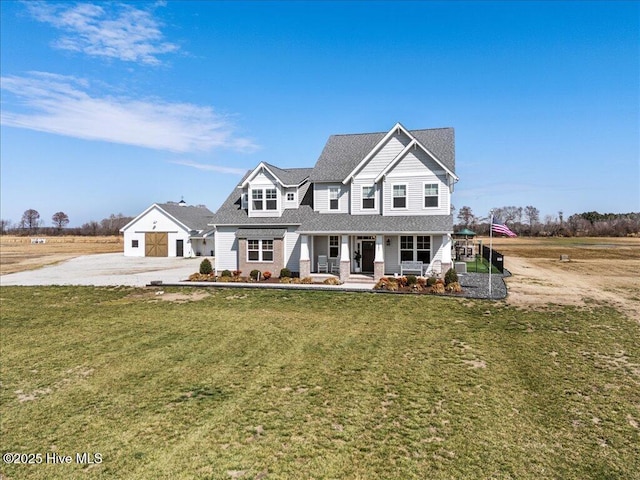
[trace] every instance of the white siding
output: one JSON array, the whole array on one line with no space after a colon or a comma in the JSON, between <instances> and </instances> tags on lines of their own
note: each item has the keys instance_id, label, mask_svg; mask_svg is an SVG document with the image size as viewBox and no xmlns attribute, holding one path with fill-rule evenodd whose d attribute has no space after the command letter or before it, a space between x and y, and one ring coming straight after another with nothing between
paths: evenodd
<instances>
[{"instance_id":1,"label":"white siding","mask_svg":"<svg viewBox=\"0 0 640 480\"><path fill-rule=\"evenodd\" d=\"M319 183L313 185L314 191L314 210L323 213L349 213L349 202L348 187L340 183L332 184ZM340 189L339 198L339 210L329 210L329 191L330 187L337 187Z\"/></svg>"},{"instance_id":2,"label":"white siding","mask_svg":"<svg viewBox=\"0 0 640 480\"><path fill-rule=\"evenodd\" d=\"M385 274L391 274L400 272L399 263L399 237L395 236L386 236L384 239L384 252L385 270ZM390 240L390 244L388 247L386 244L387 239Z\"/></svg>"},{"instance_id":3,"label":"white siding","mask_svg":"<svg viewBox=\"0 0 640 480\"><path fill-rule=\"evenodd\" d=\"M261 170L249 184L248 193L247 197L249 208L248 212L250 217L278 217L281 215L283 207L283 190L280 184L269 174L265 170ZM274 188L277 190L277 210L266 210L266 195L264 191L266 189L271 189ZM252 194L253 190L263 190L263 210L254 210Z\"/></svg>"},{"instance_id":4,"label":"white siding","mask_svg":"<svg viewBox=\"0 0 640 480\"><path fill-rule=\"evenodd\" d=\"M183 254L185 257L194 256L189 239L189 232L169 217L159 207L154 207L139 218L124 231L124 256L145 257L145 233L158 232L164 232L168 233L168 257L176 257L176 241L182 238L184 247ZM132 247L133 240L138 240L138 247Z\"/></svg>"},{"instance_id":5,"label":"white siding","mask_svg":"<svg viewBox=\"0 0 640 480\"><path fill-rule=\"evenodd\" d=\"M215 270L218 274L226 269L232 271L238 269L238 242L236 238L236 227L218 227L215 234Z\"/></svg>"},{"instance_id":6,"label":"white siding","mask_svg":"<svg viewBox=\"0 0 640 480\"><path fill-rule=\"evenodd\" d=\"M382 211L381 206L381 195L380 184L374 184L372 179L366 179L360 177L351 182L351 215L365 215L378 214ZM375 187L375 209L362 209L362 187L367 186L373 186Z\"/></svg>"},{"instance_id":7,"label":"white siding","mask_svg":"<svg viewBox=\"0 0 640 480\"><path fill-rule=\"evenodd\" d=\"M297 188L288 188L284 191L283 196L283 200L284 208L289 209L294 208L298 208L298 193ZM292 194L291 193L295 196L294 197L293 201L288 201L287 198L288 194Z\"/></svg>"},{"instance_id":8,"label":"white siding","mask_svg":"<svg viewBox=\"0 0 640 480\"><path fill-rule=\"evenodd\" d=\"M294 227L289 227L287 232L285 233L284 242L284 265L291 271L299 272L300 254L300 243L299 234L296 232Z\"/></svg>"},{"instance_id":9,"label":"white siding","mask_svg":"<svg viewBox=\"0 0 640 480\"><path fill-rule=\"evenodd\" d=\"M369 178L369 179L377 177L406 146L410 143L410 139L404 133L400 133L400 135L393 135L387 142L363 167L355 176L356 179L361 178Z\"/></svg>"},{"instance_id":10,"label":"white siding","mask_svg":"<svg viewBox=\"0 0 640 480\"><path fill-rule=\"evenodd\" d=\"M446 175L439 165L420 149L410 152L393 167L383 181L383 214L391 216L396 215L423 215L427 214L440 215L450 215L450 193ZM407 184L407 209L392 209L392 189L394 184ZM424 208L424 186L425 182L438 184L438 190L439 198L438 207Z\"/></svg>"}]
</instances>

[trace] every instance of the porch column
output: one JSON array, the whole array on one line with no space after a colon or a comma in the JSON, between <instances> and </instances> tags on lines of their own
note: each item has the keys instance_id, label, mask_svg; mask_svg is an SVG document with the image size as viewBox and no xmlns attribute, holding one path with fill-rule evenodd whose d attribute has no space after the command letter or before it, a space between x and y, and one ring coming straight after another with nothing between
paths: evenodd
<instances>
[{"instance_id":1,"label":"porch column","mask_svg":"<svg viewBox=\"0 0 640 480\"><path fill-rule=\"evenodd\" d=\"M340 267L340 279L342 282L346 282L350 275L350 270L351 266L349 246L349 235L341 235L341 244Z\"/></svg>"},{"instance_id":2,"label":"porch column","mask_svg":"<svg viewBox=\"0 0 640 480\"><path fill-rule=\"evenodd\" d=\"M374 280L378 281L378 280L384 276L385 267L384 256L384 235L376 235L375 246L374 271Z\"/></svg>"},{"instance_id":3,"label":"porch column","mask_svg":"<svg viewBox=\"0 0 640 480\"><path fill-rule=\"evenodd\" d=\"M441 256L442 274L446 273L453 265L452 260L452 242L450 234L442 234L442 252Z\"/></svg>"},{"instance_id":4,"label":"porch column","mask_svg":"<svg viewBox=\"0 0 640 480\"><path fill-rule=\"evenodd\" d=\"M299 270L300 278L309 277L311 272L311 263L309 253L309 246L308 241L309 237L306 235L300 235L300 253Z\"/></svg>"}]
</instances>

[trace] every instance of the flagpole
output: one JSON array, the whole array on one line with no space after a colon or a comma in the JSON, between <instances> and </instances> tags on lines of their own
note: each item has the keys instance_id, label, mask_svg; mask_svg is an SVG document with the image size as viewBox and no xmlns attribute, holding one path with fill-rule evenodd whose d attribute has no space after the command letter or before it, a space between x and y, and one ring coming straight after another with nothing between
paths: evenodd
<instances>
[{"instance_id":1,"label":"flagpole","mask_svg":"<svg viewBox=\"0 0 640 480\"><path fill-rule=\"evenodd\" d=\"M493 220L493 210L491 210L490 213L490 244L489 267L489 297L491 300L492 296L492 251L493 253L492 246L492 242Z\"/></svg>"}]
</instances>

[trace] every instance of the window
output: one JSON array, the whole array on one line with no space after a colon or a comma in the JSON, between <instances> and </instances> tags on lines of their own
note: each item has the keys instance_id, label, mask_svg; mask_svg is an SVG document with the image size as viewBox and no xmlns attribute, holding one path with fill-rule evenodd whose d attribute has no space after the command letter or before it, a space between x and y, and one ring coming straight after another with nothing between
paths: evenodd
<instances>
[{"instance_id":1,"label":"window","mask_svg":"<svg viewBox=\"0 0 640 480\"><path fill-rule=\"evenodd\" d=\"M273 240L259 240L249 239L247 242L247 257L248 261L259 262L257 261L268 262L273 262Z\"/></svg>"},{"instance_id":2,"label":"window","mask_svg":"<svg viewBox=\"0 0 640 480\"><path fill-rule=\"evenodd\" d=\"M362 186L362 209L375 209L375 186Z\"/></svg>"},{"instance_id":3,"label":"window","mask_svg":"<svg viewBox=\"0 0 640 480\"><path fill-rule=\"evenodd\" d=\"M253 209L256 210L263 210L263 191L261 190L252 190Z\"/></svg>"},{"instance_id":4,"label":"window","mask_svg":"<svg viewBox=\"0 0 640 480\"><path fill-rule=\"evenodd\" d=\"M266 199L266 209L269 210L276 210L277 208L277 190L275 189L266 189L265 193Z\"/></svg>"},{"instance_id":5,"label":"window","mask_svg":"<svg viewBox=\"0 0 640 480\"><path fill-rule=\"evenodd\" d=\"M246 193L242 193L241 198L241 209L246 210L248 207L248 194Z\"/></svg>"},{"instance_id":6,"label":"window","mask_svg":"<svg viewBox=\"0 0 640 480\"><path fill-rule=\"evenodd\" d=\"M438 207L438 184L424 184L424 208L433 207Z\"/></svg>"},{"instance_id":7,"label":"window","mask_svg":"<svg viewBox=\"0 0 640 480\"><path fill-rule=\"evenodd\" d=\"M132 240L132 245L131 243L132 248L138 248L139 246L139 240Z\"/></svg>"},{"instance_id":8,"label":"window","mask_svg":"<svg viewBox=\"0 0 640 480\"><path fill-rule=\"evenodd\" d=\"M430 250L431 237L418 235L419 236L400 236L400 261L422 261L425 265L430 263L431 259Z\"/></svg>"},{"instance_id":9,"label":"window","mask_svg":"<svg viewBox=\"0 0 640 480\"><path fill-rule=\"evenodd\" d=\"M400 261L414 261L413 251L413 247L414 243L413 244L414 236L401 236L400 243Z\"/></svg>"},{"instance_id":10,"label":"window","mask_svg":"<svg viewBox=\"0 0 640 480\"><path fill-rule=\"evenodd\" d=\"M430 254L430 236L416 236L416 260L421 261L425 264L429 264L431 259Z\"/></svg>"},{"instance_id":11,"label":"window","mask_svg":"<svg viewBox=\"0 0 640 480\"><path fill-rule=\"evenodd\" d=\"M262 240L262 261L267 262L272 262L273 260L273 252L274 248L273 244L273 240Z\"/></svg>"},{"instance_id":12,"label":"window","mask_svg":"<svg viewBox=\"0 0 640 480\"><path fill-rule=\"evenodd\" d=\"M339 200L340 188L338 187L329 187L329 210L339 210Z\"/></svg>"},{"instance_id":13,"label":"window","mask_svg":"<svg viewBox=\"0 0 640 480\"><path fill-rule=\"evenodd\" d=\"M393 185L393 208L406 208L407 204L407 196L406 192L407 188L406 185Z\"/></svg>"},{"instance_id":14,"label":"window","mask_svg":"<svg viewBox=\"0 0 640 480\"><path fill-rule=\"evenodd\" d=\"M338 258L339 254L339 237L337 236L329 236L329 257L332 258Z\"/></svg>"},{"instance_id":15,"label":"window","mask_svg":"<svg viewBox=\"0 0 640 480\"><path fill-rule=\"evenodd\" d=\"M288 192L287 195L287 200L288 202L292 202L295 201L295 194L292 192Z\"/></svg>"}]
</instances>

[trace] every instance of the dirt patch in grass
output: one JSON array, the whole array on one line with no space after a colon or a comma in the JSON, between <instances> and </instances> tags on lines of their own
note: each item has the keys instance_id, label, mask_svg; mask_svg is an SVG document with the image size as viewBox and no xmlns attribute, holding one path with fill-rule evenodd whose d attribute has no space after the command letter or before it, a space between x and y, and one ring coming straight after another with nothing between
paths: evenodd
<instances>
[{"instance_id":1,"label":"dirt patch in grass","mask_svg":"<svg viewBox=\"0 0 640 480\"><path fill-rule=\"evenodd\" d=\"M586 306L593 303L610 305L634 319L640 319L640 238L531 239L520 238L516 239L494 239L494 248L505 254L505 267L513 274L506 281L509 291L506 303L519 307L534 308L551 304L561 305ZM560 261L560 255L569 255L569 261Z\"/></svg>"},{"instance_id":2,"label":"dirt patch in grass","mask_svg":"<svg viewBox=\"0 0 640 480\"><path fill-rule=\"evenodd\" d=\"M87 237L81 236L37 237L45 239L45 243L31 244L31 237L23 237L2 235L0 239L0 274L6 274L36 269L44 266L56 264L82 255L104 253L123 252L123 237L107 236Z\"/></svg>"}]
</instances>

